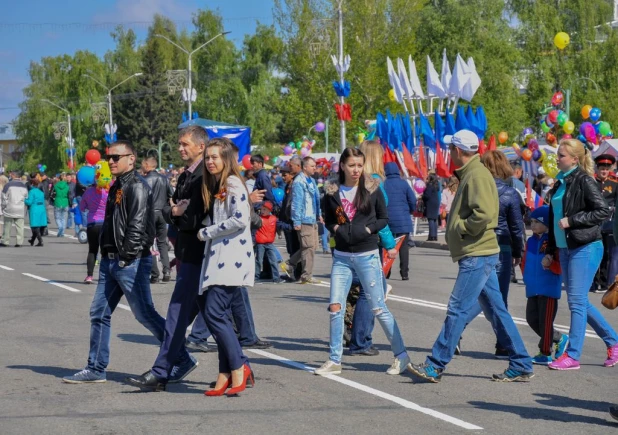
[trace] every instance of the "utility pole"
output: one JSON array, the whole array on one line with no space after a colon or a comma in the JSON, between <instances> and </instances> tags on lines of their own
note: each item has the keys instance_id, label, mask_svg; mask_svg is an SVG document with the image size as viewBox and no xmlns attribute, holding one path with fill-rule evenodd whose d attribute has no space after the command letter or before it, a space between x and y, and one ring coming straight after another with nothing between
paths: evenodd
<instances>
[{"instance_id":1,"label":"utility pole","mask_svg":"<svg viewBox=\"0 0 618 435\"><path fill-rule=\"evenodd\" d=\"M343 0L339 0L338 8L339 28L339 54L339 74L340 84L343 89L344 86L344 70L343 63L344 65L343 34L343 17L342 6ZM340 147L342 153L346 146L346 128L345 121L341 119L340 124ZM342 95L340 98L340 102L342 109L345 102L345 99Z\"/></svg>"},{"instance_id":2,"label":"utility pole","mask_svg":"<svg viewBox=\"0 0 618 435\"><path fill-rule=\"evenodd\" d=\"M110 88L93 77L88 74L81 75L90 79L101 86L108 91L107 96L108 107L109 125L109 133L111 138L113 138L116 128L115 130L113 122L112 105L112 91L132 78L137 77L144 74L140 72L132 75L123 80L116 85Z\"/></svg>"},{"instance_id":3,"label":"utility pole","mask_svg":"<svg viewBox=\"0 0 618 435\"><path fill-rule=\"evenodd\" d=\"M56 107L62 111L66 113L67 118L68 132L68 139L69 153L69 157L71 164L71 169L74 169L74 163L73 152L74 144L72 134L72 128L70 112L66 109L58 105L47 99L40 100Z\"/></svg>"},{"instance_id":4,"label":"utility pole","mask_svg":"<svg viewBox=\"0 0 618 435\"><path fill-rule=\"evenodd\" d=\"M192 56L198 51L219 37L227 34L232 33L229 31L220 33L209 40L192 51L188 50L176 43L171 40L167 37L158 33L153 36L161 38L167 41L188 55L188 88L186 92L186 98L188 106L188 119L191 120L192 118L192 102L193 98L192 77Z\"/></svg>"}]
</instances>

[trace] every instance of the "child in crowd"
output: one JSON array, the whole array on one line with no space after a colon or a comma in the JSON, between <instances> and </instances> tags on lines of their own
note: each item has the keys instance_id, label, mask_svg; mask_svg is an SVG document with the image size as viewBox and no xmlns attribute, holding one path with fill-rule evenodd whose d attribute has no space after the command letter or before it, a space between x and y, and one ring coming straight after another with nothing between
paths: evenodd
<instances>
[{"instance_id":1,"label":"child in crowd","mask_svg":"<svg viewBox=\"0 0 618 435\"><path fill-rule=\"evenodd\" d=\"M73 216L73 220L75 224L75 231L76 235L78 235L82 226L83 226L82 216L79 207L79 203L76 198L74 198L72 204L72 205L69 211Z\"/></svg>"},{"instance_id":2,"label":"child in crowd","mask_svg":"<svg viewBox=\"0 0 618 435\"><path fill-rule=\"evenodd\" d=\"M264 255L266 255L270 265L272 281L274 283L279 283L281 280L278 269L277 249L274 244L276 233L277 218L272 214L273 206L272 202L268 201L264 201L261 206L260 210L260 214L262 222L262 226L255 232L255 259L256 263L255 270L255 279L258 280L261 274Z\"/></svg>"},{"instance_id":3,"label":"child in crowd","mask_svg":"<svg viewBox=\"0 0 618 435\"><path fill-rule=\"evenodd\" d=\"M540 353L533 358L533 364L547 365L552 362L552 343L555 343L555 353L554 358L558 359L564 352L568 343L568 335L560 333L554 330L553 323L556 316L558 305L558 300L561 296L561 271L559 261L555 258L551 266L547 270L541 265L548 243L549 206L543 206L533 210L530 216L533 235L527 240L525 254L522 263L523 278L526 286L526 297L528 298L526 310L526 319L529 325L541 338L539 344Z\"/></svg>"}]
</instances>

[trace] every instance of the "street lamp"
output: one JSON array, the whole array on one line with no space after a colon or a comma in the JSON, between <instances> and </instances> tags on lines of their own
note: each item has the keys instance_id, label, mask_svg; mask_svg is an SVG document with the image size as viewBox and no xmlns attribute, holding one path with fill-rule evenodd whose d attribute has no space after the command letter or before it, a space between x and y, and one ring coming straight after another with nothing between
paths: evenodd
<instances>
[{"instance_id":1,"label":"street lamp","mask_svg":"<svg viewBox=\"0 0 618 435\"><path fill-rule=\"evenodd\" d=\"M109 88L104 84L90 75L88 74L82 74L82 76L90 79L104 88L108 91L107 97L108 103L109 125L110 135L113 139L114 131L113 123L112 106L112 91L132 78L137 77L144 74L140 72L132 75L121 81L121 82L110 88Z\"/></svg>"},{"instance_id":2,"label":"street lamp","mask_svg":"<svg viewBox=\"0 0 618 435\"><path fill-rule=\"evenodd\" d=\"M68 125L68 130L69 138L68 136L69 151L69 156L71 164L71 169L74 169L73 158L73 154L72 150L74 146L73 142L72 133L71 119L70 112L66 109L58 105L47 99L42 99L40 100L56 107L62 111L66 113L67 117Z\"/></svg>"},{"instance_id":3,"label":"street lamp","mask_svg":"<svg viewBox=\"0 0 618 435\"><path fill-rule=\"evenodd\" d=\"M219 37L227 34L232 33L229 31L220 33L209 40L192 51L191 52L186 49L165 36L160 34L154 34L155 37L161 38L167 41L188 55L188 90L187 94L188 112L188 119L191 120L192 118L192 94L193 90L192 85L192 55Z\"/></svg>"}]
</instances>

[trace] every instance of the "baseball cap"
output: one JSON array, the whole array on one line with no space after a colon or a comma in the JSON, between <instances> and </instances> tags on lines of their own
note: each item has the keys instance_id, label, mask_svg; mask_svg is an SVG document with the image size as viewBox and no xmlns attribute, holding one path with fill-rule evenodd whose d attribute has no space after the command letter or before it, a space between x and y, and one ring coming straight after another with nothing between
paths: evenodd
<instances>
[{"instance_id":1,"label":"baseball cap","mask_svg":"<svg viewBox=\"0 0 618 435\"><path fill-rule=\"evenodd\" d=\"M272 212L273 208L273 204L269 201L264 201L261 206L262 207L266 208L270 211Z\"/></svg>"},{"instance_id":2,"label":"baseball cap","mask_svg":"<svg viewBox=\"0 0 618 435\"><path fill-rule=\"evenodd\" d=\"M479 140L476 134L469 130L464 129L457 132L453 135L448 135L444 136L444 144L451 144L464 151L474 152L478 151L479 145Z\"/></svg>"}]
</instances>

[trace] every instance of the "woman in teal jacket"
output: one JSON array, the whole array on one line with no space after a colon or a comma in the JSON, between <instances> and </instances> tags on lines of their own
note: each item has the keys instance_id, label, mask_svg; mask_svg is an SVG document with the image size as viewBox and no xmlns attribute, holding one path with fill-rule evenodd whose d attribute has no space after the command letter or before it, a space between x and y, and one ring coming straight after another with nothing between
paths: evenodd
<instances>
[{"instance_id":1,"label":"woman in teal jacket","mask_svg":"<svg viewBox=\"0 0 618 435\"><path fill-rule=\"evenodd\" d=\"M43 240L41 234L41 228L48 226L44 194L38 187L40 183L39 178L31 178L31 185L32 187L26 200L25 201L25 205L29 207L29 221L32 232L32 236L29 240L31 246L33 246L35 239L39 241L36 246L43 246Z\"/></svg>"}]
</instances>

